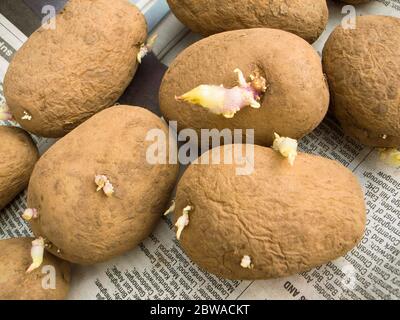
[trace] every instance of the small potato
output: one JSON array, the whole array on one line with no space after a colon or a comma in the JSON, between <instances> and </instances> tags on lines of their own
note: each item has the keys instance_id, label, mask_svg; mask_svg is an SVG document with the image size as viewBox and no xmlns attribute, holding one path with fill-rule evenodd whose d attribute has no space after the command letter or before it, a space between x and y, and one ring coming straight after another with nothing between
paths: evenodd
<instances>
[{"instance_id":1,"label":"small potato","mask_svg":"<svg viewBox=\"0 0 400 320\"><path fill-rule=\"evenodd\" d=\"M231 279L267 279L287 276L307 270L335 259L343 255L353 248L363 237L366 221L366 209L364 204L363 193L356 177L348 170L336 162L321 157L300 153L292 167L283 156L271 149L258 146L254 146L254 172L250 175L237 175L237 164L243 163L238 156L232 164L213 164L211 156L215 159L219 151L223 160L228 151L233 153L231 144L224 147L216 148L206 153L200 158L199 165L193 165L188 168L178 184L176 200L175 222L188 211L188 223L181 233L181 245L190 258L202 268L220 277ZM237 145L248 158L244 146ZM206 166L206 159L210 164Z\"/></svg>"},{"instance_id":2,"label":"small potato","mask_svg":"<svg viewBox=\"0 0 400 320\"><path fill-rule=\"evenodd\" d=\"M0 181L0 211L8 204L22 191L27 187L32 172L35 164L39 157L39 154L36 146L30 136L26 132L19 128L6 126L0 126Z\"/></svg>"},{"instance_id":3,"label":"small potato","mask_svg":"<svg viewBox=\"0 0 400 320\"><path fill-rule=\"evenodd\" d=\"M255 144L271 146L274 132L296 139L303 137L318 126L327 112L329 103L329 91L322 70L320 58L312 46L297 36L284 31L271 29L250 29L222 33L203 39L183 51L171 65L164 77L160 90L160 106L165 119L178 121L178 130L189 128L196 129L200 138L202 129L217 129L221 131L225 129L255 129ZM203 90L203 100L208 101L221 96L224 97L224 108L236 104L239 95L234 92L229 99L221 90L220 84L227 90L239 85L237 70L241 71L246 81L251 82L251 75L259 74L259 79L264 79L260 90L259 101L255 101L256 106L252 107L249 103L233 115L225 115L213 112L197 103L200 99L193 97L190 103L183 100L185 94L205 85L212 86L213 93L209 90ZM223 105L218 100L215 105ZM246 138L244 130L242 138Z\"/></svg>"},{"instance_id":4,"label":"small potato","mask_svg":"<svg viewBox=\"0 0 400 320\"><path fill-rule=\"evenodd\" d=\"M150 146L154 143L146 140L148 132L154 129L168 136L168 128L160 118L143 108L126 106L117 106L105 110L97 114L60 140L47 151L38 162L32 175L28 191L28 207L37 210L38 218L30 221L35 236L44 238L53 245L48 250L56 256L78 264L92 264L110 259L134 248L150 234L160 219L167 205L177 177L179 168L177 164L153 164L147 154Z\"/></svg>"},{"instance_id":5,"label":"small potato","mask_svg":"<svg viewBox=\"0 0 400 320\"><path fill-rule=\"evenodd\" d=\"M61 137L98 112L115 104L135 75L138 66L137 58L141 45L145 42L147 33L146 21L139 9L125 0L70 0L64 9L55 18L55 30L46 25L38 29L15 55L8 69L4 82L4 92L7 103L16 121L26 130L44 137Z\"/></svg>"},{"instance_id":6,"label":"small potato","mask_svg":"<svg viewBox=\"0 0 400 320\"><path fill-rule=\"evenodd\" d=\"M265 27L285 30L293 33L303 38L311 43L318 39L320 35L324 30L328 20L328 8L325 0L293 0L289 1L279 0L191 0L168 0L169 6L179 20L193 31L208 36L220 32L233 30Z\"/></svg>"},{"instance_id":7,"label":"small potato","mask_svg":"<svg viewBox=\"0 0 400 320\"><path fill-rule=\"evenodd\" d=\"M42 268L37 269L31 273L25 273L31 263L31 242L35 239L31 238L16 238L18 239L0 240L0 300L61 300L65 299L69 291L70 275L70 264L57 258L48 253L45 253L42 265L44 273L42 273ZM50 279L55 271L55 279Z\"/></svg>"},{"instance_id":8,"label":"small potato","mask_svg":"<svg viewBox=\"0 0 400 320\"><path fill-rule=\"evenodd\" d=\"M361 16L356 19L356 29L345 30L339 25L334 31L329 38L323 51L323 66L328 79L331 92L334 112L346 133L366 145L376 147L400 147L400 54L400 19L395 17L375 16Z\"/></svg>"}]
</instances>

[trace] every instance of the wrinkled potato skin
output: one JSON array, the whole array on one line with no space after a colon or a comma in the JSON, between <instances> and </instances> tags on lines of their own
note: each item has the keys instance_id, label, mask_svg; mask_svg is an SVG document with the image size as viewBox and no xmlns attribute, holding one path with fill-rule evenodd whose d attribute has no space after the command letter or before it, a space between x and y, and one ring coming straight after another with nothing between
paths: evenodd
<instances>
[{"instance_id":1,"label":"wrinkled potato skin","mask_svg":"<svg viewBox=\"0 0 400 320\"><path fill-rule=\"evenodd\" d=\"M22 191L28 186L29 180L35 164L39 157L39 154L36 146L30 136L26 132L19 128L6 126L0 126L0 159L0 211L7 205Z\"/></svg>"},{"instance_id":2,"label":"wrinkled potato skin","mask_svg":"<svg viewBox=\"0 0 400 320\"><path fill-rule=\"evenodd\" d=\"M41 157L33 172L28 191L28 204L30 208L37 208L40 218L30 223L35 236L42 236L52 243L51 253L64 259L79 264L91 264L104 261L122 254L136 246L150 234L161 217L167 205L178 174L178 165L151 165L146 160L147 147L154 142L144 141L149 130L157 128L168 134L168 128L160 118L143 108L126 106L120 106L107 109L97 114L59 141ZM106 175L114 187L115 192L112 197L107 197L102 191L96 192L95 175ZM57 249L61 249L61 253L57 253Z\"/></svg>"},{"instance_id":3,"label":"wrinkled potato skin","mask_svg":"<svg viewBox=\"0 0 400 320\"><path fill-rule=\"evenodd\" d=\"M300 153L293 168L289 165L287 160L271 149L255 146L255 171L250 176L237 176L233 165L195 165L188 168L178 185L176 202L175 221L182 213L183 208L189 204L194 205L194 211L189 213L190 223L183 231L181 238L181 245L192 260L204 269L220 277L231 279L265 279L282 277L302 272L342 256L357 244L363 236L366 220L366 214L362 191L355 176L349 171L336 162L323 158ZM250 256L254 265L254 269L245 269L239 266L244 255ZM202 156L207 157L217 148Z\"/></svg>"},{"instance_id":4,"label":"wrinkled potato skin","mask_svg":"<svg viewBox=\"0 0 400 320\"><path fill-rule=\"evenodd\" d=\"M56 17L56 30L38 29L17 53L10 65L4 83L5 97L14 117L23 128L38 135L48 137L61 137L97 112L115 104L133 78L138 66L136 59L141 44L145 42L147 30L145 18L136 7L123 0L70 0L63 11ZM21 120L25 112L32 116L31 120Z\"/></svg>"},{"instance_id":5,"label":"wrinkled potato skin","mask_svg":"<svg viewBox=\"0 0 400 320\"><path fill-rule=\"evenodd\" d=\"M400 85L400 19L392 17L376 16L357 17L357 28L353 30L345 30L338 26L328 40L323 52L323 64L330 86L334 111L344 130L347 134L355 138L365 145L377 147L400 147L400 94L398 89ZM386 135L386 139L381 138Z\"/></svg>"},{"instance_id":6,"label":"wrinkled potato skin","mask_svg":"<svg viewBox=\"0 0 400 320\"><path fill-rule=\"evenodd\" d=\"M42 285L42 281L46 275L42 273L42 268L37 269L31 273L27 274L26 271L32 262L30 253L31 249L31 242L35 239L31 238L20 238L16 239L0 240L0 300L61 300L65 299L69 291L70 277L70 267L69 263L61 260L46 252L42 266L51 266L55 268L56 276L55 289L43 289Z\"/></svg>"},{"instance_id":7,"label":"wrinkled potato skin","mask_svg":"<svg viewBox=\"0 0 400 320\"><path fill-rule=\"evenodd\" d=\"M213 34L232 30L256 28L268 28L281 29L296 34L311 43L317 40L320 35L324 30L328 20L328 8L325 0L293 0L289 1L279 0L200 0L168 0L169 6L180 21L194 31L203 35L208 36Z\"/></svg>"},{"instance_id":8,"label":"wrinkled potato skin","mask_svg":"<svg viewBox=\"0 0 400 320\"><path fill-rule=\"evenodd\" d=\"M160 90L160 107L165 118L178 121L178 129L193 128L200 132L201 128L214 129L255 129L255 143L268 146L272 144L273 133L298 139L307 134L317 127L324 117L327 111L329 103L329 91L322 70L320 58L311 46L302 39L292 34L283 31L271 29L252 29L248 30L232 31L215 35L200 41L186 49L171 65L164 78ZM237 76L233 71L237 68L241 69L247 78L255 71L259 71L262 76L266 78L268 88L262 100L262 105L260 109L255 109L247 107L238 112L233 119L227 119L220 115L216 115L199 106L175 101L175 95L179 96L201 84L225 85L228 89L237 85Z\"/></svg>"}]
</instances>

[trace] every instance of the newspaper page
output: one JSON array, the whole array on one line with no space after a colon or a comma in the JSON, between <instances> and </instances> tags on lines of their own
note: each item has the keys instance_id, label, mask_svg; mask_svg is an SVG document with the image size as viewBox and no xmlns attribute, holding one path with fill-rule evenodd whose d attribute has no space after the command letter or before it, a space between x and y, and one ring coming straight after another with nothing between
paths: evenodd
<instances>
[{"instance_id":1,"label":"newspaper page","mask_svg":"<svg viewBox=\"0 0 400 320\"><path fill-rule=\"evenodd\" d=\"M365 236L359 245L345 256L327 264L291 277L265 281L232 281L218 278L201 270L185 255L176 239L173 226L169 218L164 218L152 235L136 249L106 263L89 266L74 266L70 299L124 300L129 299L189 299L208 300L229 299L233 300L250 299L400 299L400 170L388 167L380 162L377 150L361 146L351 138L345 137L336 122L328 117L315 131L300 141L300 147L303 151L334 159L353 171L363 185L367 210L367 227ZM157 33L159 37L154 50L160 60L167 65L185 48L202 38L190 32L169 12L164 1L148 1L153 9L151 18L154 26L153 33ZM0 239L30 235L30 230L19 217L25 206L25 194L21 194L0 216ZM27 39L0 14L0 74L2 79L13 54ZM357 15L376 14L389 15L400 17L400 0L380 0L356 7ZM329 1L330 11L330 20L326 31L314 45L315 49L321 52L325 42L334 27L339 24L352 8ZM42 139L35 139L43 150L52 142ZM142 4L142 9L147 6Z\"/></svg>"}]
</instances>

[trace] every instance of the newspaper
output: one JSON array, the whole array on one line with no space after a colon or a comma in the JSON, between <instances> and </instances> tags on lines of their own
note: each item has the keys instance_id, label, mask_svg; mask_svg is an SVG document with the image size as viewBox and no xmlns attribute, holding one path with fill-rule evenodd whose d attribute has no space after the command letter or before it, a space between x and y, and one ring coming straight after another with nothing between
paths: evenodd
<instances>
[{"instance_id":1,"label":"newspaper","mask_svg":"<svg viewBox=\"0 0 400 320\"><path fill-rule=\"evenodd\" d=\"M304 273L287 278L264 281L232 281L221 279L203 271L193 264L181 249L175 236L172 223L168 218L164 218L152 235L136 249L109 262L92 266L74 266L72 284L69 299L162 299L294 299L298 300L315 299L400 299L400 170L388 167L380 162L377 151L372 148L366 148L349 138L344 136L336 122L328 118L312 133L300 141L300 147L303 151L335 159L353 171L363 185L367 210L367 230L361 243L344 257ZM154 51L162 62L168 65L181 50L201 38L186 29L167 9L165 1L137 1L142 9L151 8L152 15L147 17L155 28L152 32L160 35ZM25 206L26 196L23 192L0 216L0 239L31 235L31 231L19 217ZM0 14L0 79L3 79L5 72L14 52L21 46L27 38ZM357 6L357 15L382 14L400 17L400 0L381 0L365 5ZM351 8L346 7L342 14L342 5L329 1L330 9L330 20L326 31L314 45L316 50L321 51L326 40L333 28L341 22ZM34 137L43 153L53 141ZM0 85L0 96L3 89Z\"/></svg>"}]
</instances>

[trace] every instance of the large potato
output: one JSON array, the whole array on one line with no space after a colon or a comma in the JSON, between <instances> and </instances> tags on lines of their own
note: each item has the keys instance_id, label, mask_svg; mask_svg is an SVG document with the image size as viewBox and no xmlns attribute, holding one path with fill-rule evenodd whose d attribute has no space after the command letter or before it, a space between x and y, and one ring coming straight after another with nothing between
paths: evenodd
<instances>
[{"instance_id":1,"label":"large potato","mask_svg":"<svg viewBox=\"0 0 400 320\"><path fill-rule=\"evenodd\" d=\"M190 166L178 184L175 215L176 219L181 216L185 207L189 205L193 207L189 214L189 223L181 234L181 245L190 258L202 268L221 277L232 279L266 279L286 276L307 270L342 256L356 245L363 235L366 221L366 212L361 188L356 178L351 172L334 161L307 154L299 154L293 167L279 154L268 148L255 146L255 168L253 174L246 176L236 175L236 165L223 164L197 165ZM211 155L221 150L221 160L224 156L224 148L216 148L201 156L201 163ZM244 257L249 263L248 268L240 266ZM229 144L228 151L233 147Z\"/></svg>"},{"instance_id":2,"label":"large potato","mask_svg":"<svg viewBox=\"0 0 400 320\"><path fill-rule=\"evenodd\" d=\"M255 143L265 145L271 145L274 131L282 135L298 139L312 131L323 119L327 111L329 103L329 91L322 70L321 62L319 56L309 44L302 39L285 31L270 29L253 29L227 32L212 36L200 41L186 49L171 65L164 78L160 90L160 106L165 118L178 121L178 129L188 128L201 129L255 129ZM218 86L222 84L227 88L231 88L237 85L237 77L234 71L238 67L247 78L257 72L267 80L267 90L261 100L261 108L255 109L248 107L241 110L231 120L213 113L197 105L176 101L175 96L179 96L200 85L213 85Z\"/></svg>"},{"instance_id":3,"label":"large potato","mask_svg":"<svg viewBox=\"0 0 400 320\"><path fill-rule=\"evenodd\" d=\"M345 132L366 145L380 147L400 147L400 54L400 19L392 17L378 16L363 16L357 18L356 29L345 30L339 25L334 31L328 40L323 52L323 59L324 69L327 75L332 95L334 111Z\"/></svg>"},{"instance_id":4,"label":"large potato","mask_svg":"<svg viewBox=\"0 0 400 320\"><path fill-rule=\"evenodd\" d=\"M45 273L42 273L42 267L30 273L25 273L32 262L30 253L32 238L5 239L0 241L0 300L60 300L65 299L69 291L70 275L70 264L59 259L48 253L45 253L42 266L47 268ZM52 269L55 271L55 278L46 281L45 277L50 277L54 274L46 273ZM48 285L50 287L43 286L43 284ZM51 269L47 266L53 267Z\"/></svg>"},{"instance_id":5,"label":"large potato","mask_svg":"<svg viewBox=\"0 0 400 320\"><path fill-rule=\"evenodd\" d=\"M62 139L46 152L38 162L32 175L28 191L28 207L37 209L39 217L31 221L31 227L37 237L41 236L53 245L49 250L54 254L69 261L80 264L90 264L106 260L132 249L149 235L161 217L173 189L178 172L178 165L160 164L152 164L147 161L146 154L151 142L146 140L147 133L154 128L168 135L168 128L160 118L143 108L124 106L117 106L105 110L91 118ZM96 193L95 175L105 175L114 188L114 193L109 197L101 190Z\"/></svg>"},{"instance_id":6,"label":"large potato","mask_svg":"<svg viewBox=\"0 0 400 320\"><path fill-rule=\"evenodd\" d=\"M328 20L328 8L325 0L292 0L290 1L278 0L182 0L167 0L171 9L180 21L186 25L192 30L207 36L213 34L225 31L262 27L266 27L285 30L294 33L310 42L314 42L324 30Z\"/></svg>"},{"instance_id":7,"label":"large potato","mask_svg":"<svg viewBox=\"0 0 400 320\"><path fill-rule=\"evenodd\" d=\"M22 191L27 187L29 180L35 164L39 157L39 154L36 146L30 136L26 132L19 128L6 126L0 126L0 159L0 210L2 209L18 195Z\"/></svg>"},{"instance_id":8,"label":"large potato","mask_svg":"<svg viewBox=\"0 0 400 320\"><path fill-rule=\"evenodd\" d=\"M35 32L17 53L9 66L4 83L5 97L14 117L26 130L45 137L61 137L94 114L105 108L112 106L122 94L134 76L138 65L136 59L141 45L145 41L147 30L145 19L138 9L126 0L70 0L63 11L56 18L56 26L54 30L42 27Z\"/></svg>"}]
</instances>

